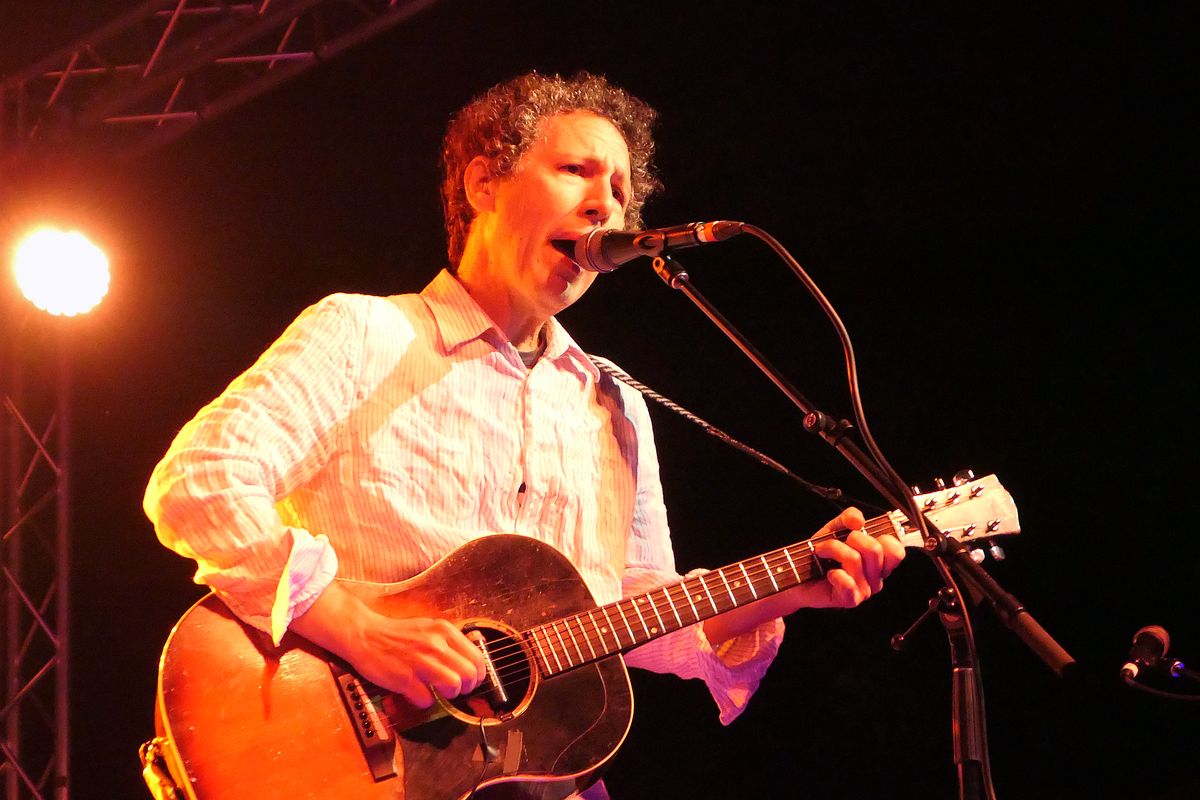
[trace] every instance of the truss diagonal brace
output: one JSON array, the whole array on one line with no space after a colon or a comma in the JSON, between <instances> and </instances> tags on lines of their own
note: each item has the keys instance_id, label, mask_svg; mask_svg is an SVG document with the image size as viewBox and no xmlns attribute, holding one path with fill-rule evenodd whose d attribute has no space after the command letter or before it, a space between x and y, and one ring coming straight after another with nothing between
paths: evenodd
<instances>
[{"instance_id":1,"label":"truss diagonal brace","mask_svg":"<svg viewBox=\"0 0 1200 800\"><path fill-rule=\"evenodd\" d=\"M200 123L223 114L296 75L376 35L434 4L437 0L256 0L238 3L226 0L148 0L137 8L0 84L0 165L41 147L69 145L83 138L132 155L177 138Z\"/></svg>"}]
</instances>

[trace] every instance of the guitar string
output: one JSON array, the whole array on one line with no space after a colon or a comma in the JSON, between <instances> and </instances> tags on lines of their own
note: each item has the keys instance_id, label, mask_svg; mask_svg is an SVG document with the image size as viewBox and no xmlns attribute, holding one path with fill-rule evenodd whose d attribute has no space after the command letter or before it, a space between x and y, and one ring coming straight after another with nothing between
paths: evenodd
<instances>
[{"instance_id":1,"label":"guitar string","mask_svg":"<svg viewBox=\"0 0 1200 800\"><path fill-rule=\"evenodd\" d=\"M702 575L658 588L631 598L627 598L566 617L519 632L518 637L505 637L513 643L489 651L489 656L493 661L493 673L499 679L510 682L533 674L531 666L541 669L535 649L541 651L541 644L537 638L537 632L542 631L545 642L559 667L552 670L545 652L540 653L549 677L620 652L672 631L663 630L652 634L648 631L645 641L639 643L627 617L622 616L631 640L629 645L623 645L612 621L605 612L605 618L609 623L610 635L617 647L610 651L594 612L612 608L621 610L622 606L634 603L631 607L636 611L636 601L642 597L650 599L655 615L664 622L651 597L656 592L663 592L679 625L675 630L703 621L694 606L686 584L699 582L715 611L704 619L723 613L758 598L754 588L755 581L761 581L764 575L770 578L773 588L767 596L798 586L812 577L811 565L822 560L811 547L848 532L840 531L812 537L807 540L780 548L760 556L734 563ZM702 579L714 574L721 575L723 585L731 596L733 604L728 608L718 610L716 602ZM732 587L724 579L724 572L735 567L741 569L747 581L745 588L750 590L751 597L740 601L733 595ZM882 515L864 522L864 530L874 538L896 531L891 515ZM579 663L574 662L563 638L556 628L561 622L581 657ZM571 633L570 622L573 618L593 658L584 658L578 641ZM686 601L693 610L694 622L684 624L679 614L680 605L675 604L677 600ZM774 575L783 575L788 582L798 576L801 566L805 571L805 577L781 587L774 579ZM549 630L553 630L562 642L562 649L556 648L549 636ZM809 545L807 552L794 556L787 551L793 548L800 548ZM593 635L599 642L603 654L596 655L592 646ZM485 687L480 687L464 697L477 696L488 691ZM384 716L394 729L396 720L385 712ZM910 532L912 528L904 520L899 527ZM564 669L558 656L560 651L568 664ZM638 619L645 626L645 617ZM590 633L587 625L591 621Z\"/></svg>"},{"instance_id":2,"label":"guitar string","mask_svg":"<svg viewBox=\"0 0 1200 800\"><path fill-rule=\"evenodd\" d=\"M673 617L681 606L676 605L677 599L691 603L684 584L737 567L743 570L749 584L738 588L744 596L746 588L751 590L751 598L735 599L729 608L718 610L703 619L731 610L757 598L752 590L755 581L761 581L764 575L782 574L788 582L803 568L806 576L797 581L781 587L772 578L773 589L769 594L781 592L806 582L813 574L809 568L821 559L811 548L798 555L792 555L788 551L811 543L815 546L846 533L839 531L812 537L808 540L783 547L760 556L731 564L700 576L658 588L634 597L621 600L583 612L519 632L519 637L533 641L533 646L514 640L512 644L489 651L497 679L511 683L532 675L531 665L537 665L540 646L535 633L541 630L559 668L550 670L549 658L543 653L542 660L551 673L548 677L603 658L647 642L661 634L649 634L644 641L638 642L628 619L624 618L631 641L629 645L622 645L616 629L611 629L610 637L616 642L616 648L610 651L600 627L594 618L594 612L601 609L618 608L642 597L649 597L655 592L664 592L672 605ZM563 638L562 648L556 648L547 631L554 630L557 634L557 624L561 623L570 633L569 621L574 619L580 634L586 637L585 643L590 642L593 635L597 638L604 653L575 663ZM886 515L865 521L864 530L874 538L896 531L891 518ZM465 695L463 699L487 693L488 689L482 686ZM385 711L384 716L394 729L396 720ZM704 620L697 618L694 622L679 625L675 630ZM723 581L723 585L730 594L734 589ZM567 666L563 668L559 653L565 658ZM710 599L710 606L717 606L715 596ZM592 624L589 633L585 615ZM572 643L583 653L576 639ZM748 562L752 564L751 568L745 569ZM530 656L524 655L527 648ZM708 588L702 581L700 586Z\"/></svg>"},{"instance_id":3,"label":"guitar string","mask_svg":"<svg viewBox=\"0 0 1200 800\"><path fill-rule=\"evenodd\" d=\"M671 584L522 631L521 635L531 642L535 662L544 643L550 653L541 652L541 659L552 672L560 672L641 644L669 631L645 631L645 639L633 631L634 622L646 627L656 616L666 627L670 627L665 621L692 606L690 592L683 587L688 583L696 584L697 578L689 578L675 584ZM788 550L804 548L809 541L818 544L847 532L841 531L818 536L706 573L702 577L717 576L736 568L744 569L747 584L736 587L743 598L733 600L733 605L716 610L702 618L693 612L694 621L677 625L685 627L757 599L754 587L765 579L772 580L774 575L783 574L790 582L789 569L801 567L806 569L820 558L806 550L798 555L790 554ZM630 639L629 645L622 643L619 627L610 618L607 633L616 645L610 650L605 631L594 618L595 612L610 608L629 609L635 613L620 618ZM508 666L514 660L523 667L527 660L520 641L488 651L494 661L508 659L503 665ZM896 531L893 521L888 514L865 521L863 529L874 538ZM665 618L652 601L655 593L665 593L670 612ZM602 655L583 656L583 645L591 652L596 641L601 645ZM637 600L648 598L652 604L642 616ZM718 598L732 590L723 585L715 589ZM571 633L576 630L584 637L582 646ZM710 599L706 602L697 595L699 603L712 607L716 604ZM557 670L550 663L550 656L555 659ZM701 588L709 589L708 585L701 582ZM789 583L787 589L799 584ZM561 623L564 632L557 630ZM536 638L539 631L544 638ZM768 594L776 594L781 588Z\"/></svg>"},{"instance_id":4,"label":"guitar string","mask_svg":"<svg viewBox=\"0 0 1200 800\"><path fill-rule=\"evenodd\" d=\"M525 656L525 648L518 641L510 645L501 647L489 652L489 656L492 660L494 673L500 682L511 684L530 677L532 673L531 664L537 662L536 641L529 658ZM795 547L803 547L810 541L815 545L838 537L839 533L830 533L813 537L809 540L772 551L758 558L774 559L775 564L781 566L786 563L790 572L793 565L797 572L805 570L805 574L811 576L809 569L820 557L806 547L804 554L787 559L785 551ZM876 537L894 530L889 520L885 518L867 521L864 527L871 536ZM564 672L603 657L599 656L595 659L587 659L575 664L566 649L555 649L553 643L547 638L548 643L554 651L553 656L561 652L569 666L561 667L561 659L559 663L560 668L553 672ZM489 688L481 686L474 691L463 696L463 699L488 694ZM521 636L534 637L534 631L552 627L554 623L549 626L545 625L537 626L520 632ZM756 570L746 570L753 575L750 579L761 578L768 570L760 565ZM745 563L744 561L731 564L709 573L705 573L705 577ZM620 645L620 641L614 632L612 637L620 646L614 651L605 653L605 656L612 655L624 649L625 645ZM393 730L396 725L396 719L385 711L383 715ZM627 598L599 608L613 607L626 603L637 598ZM608 646L603 644L604 640L597 627L593 626L593 632L597 634L604 649L608 651ZM659 588L670 590L680 590L684 582ZM712 614L712 616L742 605L744 601ZM582 629L583 623L582 618L587 612L575 615ZM549 667L548 657L543 654L543 659ZM787 587L788 588L803 582L803 580ZM631 638L637 637L630 631ZM563 622L570 617L555 622ZM635 643L631 642L629 647L633 647Z\"/></svg>"},{"instance_id":5,"label":"guitar string","mask_svg":"<svg viewBox=\"0 0 1200 800\"><path fill-rule=\"evenodd\" d=\"M565 641L559 646L550 637L550 633L560 635L557 629L559 624L569 633L563 639L569 638L572 623L585 640L582 645L598 641L604 652L597 658L609 655L640 643L638 634L633 633L629 626L635 622L652 621L656 616L663 621L676 615L681 608L686 611L692 604L684 584L697 582L695 577L676 583L667 585L633 597L623 599L612 604L588 610L594 612L591 616L586 611L526 630L521 633L533 639L533 648L540 648L543 641L551 648L551 656L564 656L568 669L595 658L584 658L577 662L576 655L581 655L583 647L574 642L578 652L573 654ZM775 550L758 557L734 564L703 574L706 578L750 563L746 571L749 582L756 584L771 579L774 575L783 574L790 582L793 576L789 574L792 566L807 568L817 559L810 553L794 554L789 562L787 550L804 547L805 541ZM623 621L627 623L627 633L631 640L628 646L621 642L619 631L609 628L608 638L593 617L596 610L622 605L634 608L635 601L641 598L650 598L661 591L669 600L673 611L664 618L661 611L655 612L646 607L644 618L639 618L636 611ZM526 661L521 643L515 643L488 651L494 663L514 654L521 665ZM754 600L754 592L738 578L736 592L744 596L728 608L718 609L708 616L714 616ZM866 525L869 534L874 537L894 531L889 520L874 520ZM832 538L837 538L837 532L812 538L815 545ZM656 632L646 631L647 637L646 641L659 635L655 625ZM678 626L683 627L703 621L704 617ZM611 639L618 644L615 649L610 649L607 639ZM701 599L702 604L711 608L714 603ZM543 638L540 642L536 638L537 632L543 632ZM714 596L724 598L728 590ZM765 558L770 563L765 567L761 564ZM787 589L799 583L789 583ZM548 657L543 656L543 660L548 662ZM769 594L776 593L774 589Z\"/></svg>"},{"instance_id":6,"label":"guitar string","mask_svg":"<svg viewBox=\"0 0 1200 800\"><path fill-rule=\"evenodd\" d=\"M691 578L601 607L580 613L522 631L520 635L533 642L530 648L535 660L544 643L551 652L542 654L541 659L551 669L550 658L554 658L558 668L552 672L564 671L615 653L657 637L666 631L655 625L653 632L647 629L656 616L667 627L666 619L673 618L681 607L685 612L692 604L684 583L696 582L698 578ZM812 575L810 567L820 558L806 549L803 554L793 554L789 561L787 550L804 547L811 540L814 545L838 537L839 533L829 533L706 573L704 578L745 566L747 582L720 586L722 593L702 601L705 606L724 605L715 601L716 597L725 598L730 592L743 596L727 608L721 608L706 617L677 626L684 627L756 600L752 586L782 574L789 583L778 591L798 585L791 573L793 567L806 570L806 579ZM640 617L636 612L623 619L631 642L627 645L622 644L619 634L610 623L608 638L592 616L600 608L624 606L637 609L636 600L664 592L675 612L664 618L661 613L645 609L646 613ZM497 677L506 680L520 680L530 674L525 649L519 641L489 651ZM865 528L870 536L876 537L894 531L891 520L881 518L866 522ZM603 653L590 658L583 651L592 652L593 648L587 645L600 642ZM646 630L644 640L632 630L635 623L641 623ZM616 649L610 649L607 638L617 643ZM550 638L551 633L562 640L561 645ZM585 640L581 643L573 635L575 631ZM536 638L539 632L543 634L541 642ZM564 631L557 630L560 623Z\"/></svg>"}]
</instances>

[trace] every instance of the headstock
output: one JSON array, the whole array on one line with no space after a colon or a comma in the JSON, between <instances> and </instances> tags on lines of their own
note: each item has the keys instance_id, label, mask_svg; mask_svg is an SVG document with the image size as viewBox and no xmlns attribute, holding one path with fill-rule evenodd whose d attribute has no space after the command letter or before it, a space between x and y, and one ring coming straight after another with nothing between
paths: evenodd
<instances>
[{"instance_id":1,"label":"headstock","mask_svg":"<svg viewBox=\"0 0 1200 800\"><path fill-rule=\"evenodd\" d=\"M993 474L976 479L968 470L956 475L951 486L945 487L940 484L937 490L923 494L914 493L917 505L934 524L948 536L970 546L976 542L988 542L988 549L997 560L1004 558L1004 553L992 539L999 536L1020 534L1017 510L1013 499ZM919 529L911 523L903 512L894 511L889 514L898 531L897 536L906 547L923 547L923 542ZM972 557L982 561L984 550L972 548Z\"/></svg>"}]
</instances>

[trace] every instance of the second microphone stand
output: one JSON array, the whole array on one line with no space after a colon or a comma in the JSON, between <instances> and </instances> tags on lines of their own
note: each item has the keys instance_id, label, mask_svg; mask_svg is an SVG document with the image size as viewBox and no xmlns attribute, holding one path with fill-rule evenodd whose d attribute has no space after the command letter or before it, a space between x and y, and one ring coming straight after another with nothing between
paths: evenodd
<instances>
[{"instance_id":1,"label":"second microphone stand","mask_svg":"<svg viewBox=\"0 0 1200 800\"><path fill-rule=\"evenodd\" d=\"M945 584L922 619L936 610L950 641L953 692L952 731L960 800L994 800L988 757L982 686L969 615L956 579L962 580L973 597L989 600L1001 620L1055 672L1062 676L1075 664L1071 656L1040 626L1014 596L1004 590L971 557L967 548L938 529L916 506L904 483L875 447L872 459L848 435L854 428L847 420L836 420L818 410L694 287L686 270L665 251L653 259L653 269L668 286L683 293L747 356L804 415L804 427L841 453L892 506L904 510L911 523L922 531L926 552L930 554ZM816 297L841 334L854 383L853 352L839 319L809 278L785 249L765 231L743 223L740 230L766 242L793 270ZM867 441L871 441L860 413L860 426Z\"/></svg>"}]
</instances>

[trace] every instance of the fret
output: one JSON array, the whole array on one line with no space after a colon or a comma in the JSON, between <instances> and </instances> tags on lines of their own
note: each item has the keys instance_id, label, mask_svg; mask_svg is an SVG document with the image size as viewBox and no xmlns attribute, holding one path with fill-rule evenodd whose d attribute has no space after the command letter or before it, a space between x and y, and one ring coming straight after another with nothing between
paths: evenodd
<instances>
[{"instance_id":1,"label":"fret","mask_svg":"<svg viewBox=\"0 0 1200 800\"><path fill-rule=\"evenodd\" d=\"M591 634L585 634L585 639L588 645L593 660L598 657L591 642ZM587 612L589 618L592 622L594 629L598 630L593 617L590 608ZM601 644L603 648L603 641L601 638Z\"/></svg>"},{"instance_id":2,"label":"fret","mask_svg":"<svg viewBox=\"0 0 1200 800\"><path fill-rule=\"evenodd\" d=\"M651 634L649 628L641 611L636 600L631 601L631 603L634 611L636 612L640 622L647 637L649 638Z\"/></svg>"},{"instance_id":3,"label":"fret","mask_svg":"<svg viewBox=\"0 0 1200 800\"><path fill-rule=\"evenodd\" d=\"M811 540L806 541L812 557L812 563L814 563L823 578L825 576L825 572L824 568L821 564L819 558L815 552L815 548Z\"/></svg>"},{"instance_id":4,"label":"fret","mask_svg":"<svg viewBox=\"0 0 1200 800\"><path fill-rule=\"evenodd\" d=\"M649 602L656 618L657 618L659 625L659 632L665 631L666 627L658 610L651 593L647 593L645 596Z\"/></svg>"},{"instance_id":5,"label":"fret","mask_svg":"<svg viewBox=\"0 0 1200 800\"><path fill-rule=\"evenodd\" d=\"M534 630L535 640L537 640L536 635L539 630L545 640L545 645L546 649L542 652L544 653L548 651L550 655L546 657L548 668L550 672L555 672L555 666L550 665L549 658L554 655L554 653L544 626L541 626ZM561 671L561 663L559 663L556 668ZM539 648L541 647L541 643L539 640Z\"/></svg>"},{"instance_id":6,"label":"fret","mask_svg":"<svg viewBox=\"0 0 1200 800\"><path fill-rule=\"evenodd\" d=\"M615 650L621 650L621 645L616 630L608 614L607 607L602 607L600 610L602 611L608 624L608 627L614 640L615 646Z\"/></svg>"},{"instance_id":7,"label":"fret","mask_svg":"<svg viewBox=\"0 0 1200 800\"><path fill-rule=\"evenodd\" d=\"M568 621L563 619L563 624L566 629L577 652L581 663L582 663L586 660Z\"/></svg>"},{"instance_id":8,"label":"fret","mask_svg":"<svg viewBox=\"0 0 1200 800\"><path fill-rule=\"evenodd\" d=\"M552 629L561 644L563 648L562 653L563 657L567 660L568 666L572 666L569 654L566 644L557 628L557 621L552 624Z\"/></svg>"},{"instance_id":9,"label":"fret","mask_svg":"<svg viewBox=\"0 0 1200 800\"><path fill-rule=\"evenodd\" d=\"M541 628L546 641L546 645L557 666L557 671L561 671L564 669L557 650L554 645L546 626L544 624Z\"/></svg>"},{"instance_id":10,"label":"fret","mask_svg":"<svg viewBox=\"0 0 1200 800\"><path fill-rule=\"evenodd\" d=\"M751 579L746 569L744 561L737 564L745 578L753 599L757 600L758 596Z\"/></svg>"},{"instance_id":11,"label":"fret","mask_svg":"<svg viewBox=\"0 0 1200 800\"><path fill-rule=\"evenodd\" d=\"M724 574L724 570L722 569L717 571L719 576L720 576L732 603L733 607L737 607L739 605L732 591L732 589Z\"/></svg>"},{"instance_id":12,"label":"fret","mask_svg":"<svg viewBox=\"0 0 1200 800\"><path fill-rule=\"evenodd\" d=\"M715 570L730 604L723 608L708 581L714 572L707 572L646 593L582 612L532 629L527 635L532 638L535 659L547 674L554 674L640 645L659 636L788 588L826 574L812 539ZM685 622L678 602L672 593L677 588L683 594L692 618ZM881 529L871 529L873 520L867 523L868 533L874 537L891 531L890 522L886 519ZM764 569L769 586L758 587L755 583L762 576L752 576L751 569ZM807 547L808 552L798 562L790 549ZM741 578L731 579L726 570L740 572ZM623 626L629 643L622 642L620 631ZM663 616L662 602L670 609L670 614ZM649 603L650 614L644 613L643 606ZM710 609L700 610L706 600ZM744 580L748 595L740 586ZM611 613L615 608L619 619ZM655 592L662 592L656 601Z\"/></svg>"},{"instance_id":13,"label":"fret","mask_svg":"<svg viewBox=\"0 0 1200 800\"><path fill-rule=\"evenodd\" d=\"M537 637L537 630L536 628L529 632L545 666L544 671L547 675L551 673L551 668L548 660L540 642Z\"/></svg>"},{"instance_id":14,"label":"fret","mask_svg":"<svg viewBox=\"0 0 1200 800\"><path fill-rule=\"evenodd\" d=\"M669 606L675 617L678 627L682 628L684 625L681 619L667 588L668 587L662 587L662 591Z\"/></svg>"},{"instance_id":15,"label":"fret","mask_svg":"<svg viewBox=\"0 0 1200 800\"><path fill-rule=\"evenodd\" d=\"M631 642L631 645L636 643L636 638L630 625L628 619L623 611L621 602L613 605L619 612L629 634Z\"/></svg>"},{"instance_id":16,"label":"fret","mask_svg":"<svg viewBox=\"0 0 1200 800\"><path fill-rule=\"evenodd\" d=\"M701 585L704 589L714 613L718 613L718 608L705 580L705 575L700 575L699 580Z\"/></svg>"},{"instance_id":17,"label":"fret","mask_svg":"<svg viewBox=\"0 0 1200 800\"><path fill-rule=\"evenodd\" d=\"M759 557L763 565L767 575L770 580L775 592L779 592L780 588L775 579L770 566L764 554L764 556Z\"/></svg>"},{"instance_id":18,"label":"fret","mask_svg":"<svg viewBox=\"0 0 1200 800\"><path fill-rule=\"evenodd\" d=\"M695 621L700 621L700 615L692 599L691 594L685 582L681 582L680 586L683 590L686 598L692 610Z\"/></svg>"},{"instance_id":19,"label":"fret","mask_svg":"<svg viewBox=\"0 0 1200 800\"><path fill-rule=\"evenodd\" d=\"M885 515L884 516L865 522L864 529L874 538L890 533L898 537L902 536L903 532L902 527Z\"/></svg>"},{"instance_id":20,"label":"fret","mask_svg":"<svg viewBox=\"0 0 1200 800\"><path fill-rule=\"evenodd\" d=\"M594 646L593 635L586 626L582 613L572 619L566 618L533 629L530 633L540 664L547 673L561 672L592 660L633 647L658 636L728 610L720 607L706 579L713 574L709 572L677 583L691 611L692 620L685 624L677 603L671 594L672 586L660 587L662 598L670 609L677 627L670 626L653 595L654 591L585 612L598 640L600 651ZM765 571L773 592L781 592L782 588L774 573L790 571L798 584L808 580L786 546L770 555L778 561L775 569L766 553L756 559ZM753 563L753 559L715 570L734 609L750 599L739 601L737 592L742 591L730 581L724 570L734 567L741 573L752 598L756 601L760 596L746 564ZM824 575L813 542L804 542L818 570ZM627 607L633 609L645 638L635 632L634 623L627 611ZM701 613L696 600L707 599L711 612ZM623 625L629 639L628 647L622 643L618 630ZM620 618L620 624L615 624L609 608L615 608ZM641 606L648 602L652 613L649 621ZM588 651L586 655L578 636L583 636ZM595 615L594 610L602 613L603 621ZM612 642L605 639L605 629ZM650 627L656 620L658 628Z\"/></svg>"},{"instance_id":21,"label":"fret","mask_svg":"<svg viewBox=\"0 0 1200 800\"><path fill-rule=\"evenodd\" d=\"M782 549L785 556L798 583L802 583L803 581L798 571L790 553L786 547Z\"/></svg>"},{"instance_id":22,"label":"fret","mask_svg":"<svg viewBox=\"0 0 1200 800\"><path fill-rule=\"evenodd\" d=\"M715 571L722 583L715 591L708 581L714 571L703 572L633 597L578 612L572 616L539 625L521 634L534 666L549 676L637 647L660 636L814 579L827 576L827 571L817 550L817 540L810 539L737 562ZM865 531L873 537L891 533L906 536L909 526L886 516L866 522ZM766 581L758 585L764 575L753 575L752 569L765 571ZM723 590L730 603L716 602ZM621 641L620 627L625 629L629 642ZM686 608L673 593L677 590L682 593ZM846 532L838 532L832 535L841 539ZM671 613L664 614L663 602ZM797 554L791 550L806 547ZM685 621L689 609L691 617ZM649 615L644 608L648 603Z\"/></svg>"}]
</instances>

